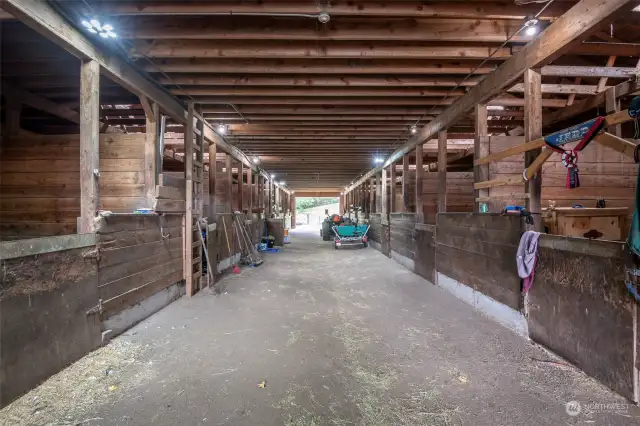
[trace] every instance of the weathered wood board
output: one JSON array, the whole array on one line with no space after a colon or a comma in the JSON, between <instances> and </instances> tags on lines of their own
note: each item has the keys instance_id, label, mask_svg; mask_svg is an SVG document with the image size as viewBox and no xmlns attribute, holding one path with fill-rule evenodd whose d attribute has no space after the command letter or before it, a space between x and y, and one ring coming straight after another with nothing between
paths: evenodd
<instances>
[{"instance_id":1,"label":"weathered wood board","mask_svg":"<svg viewBox=\"0 0 640 426\"><path fill-rule=\"evenodd\" d=\"M634 348L636 341L634 330L636 303L628 293L624 283L624 270L631 260L621 243L543 235L540 240L534 285L528 293L528 318L530 337L565 358L585 372L629 399L634 400Z\"/></svg>"},{"instance_id":2,"label":"weathered wood board","mask_svg":"<svg viewBox=\"0 0 640 426\"><path fill-rule=\"evenodd\" d=\"M2 273L0 284L0 370L0 407L5 405L96 348L101 344L101 327L100 318L86 313L98 305L98 280L96 260L83 256L94 247L86 247L22 257L0 261Z\"/></svg>"},{"instance_id":3,"label":"weathered wood board","mask_svg":"<svg viewBox=\"0 0 640 426\"><path fill-rule=\"evenodd\" d=\"M435 244L435 226L431 225L424 225L418 224L415 228L415 239L414 272L435 284L436 255Z\"/></svg>"},{"instance_id":4,"label":"weathered wood board","mask_svg":"<svg viewBox=\"0 0 640 426\"><path fill-rule=\"evenodd\" d=\"M437 214L436 241L436 265L437 271L516 310L520 307L521 282L517 272L516 254L521 234L521 220L519 216L503 216L494 214L453 213Z\"/></svg>"},{"instance_id":5,"label":"weathered wood board","mask_svg":"<svg viewBox=\"0 0 640 426\"><path fill-rule=\"evenodd\" d=\"M0 160L0 240L72 234L77 231L77 218L80 214L80 154L79 135L61 135L51 136L40 135L2 140L2 154ZM131 212L140 207L146 207L144 173L144 134L100 134L100 208L116 212Z\"/></svg>"},{"instance_id":6,"label":"weathered wood board","mask_svg":"<svg viewBox=\"0 0 640 426\"><path fill-rule=\"evenodd\" d=\"M99 295L103 302L103 319L106 319L142 301L157 292L183 280L182 237L181 216L133 215L103 217L97 225L98 246L100 257L98 271Z\"/></svg>"}]
</instances>

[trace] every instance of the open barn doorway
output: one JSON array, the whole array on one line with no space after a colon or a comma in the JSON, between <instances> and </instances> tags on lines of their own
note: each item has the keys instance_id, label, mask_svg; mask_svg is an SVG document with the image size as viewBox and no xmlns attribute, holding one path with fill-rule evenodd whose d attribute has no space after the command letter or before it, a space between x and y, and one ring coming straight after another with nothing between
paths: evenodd
<instances>
[{"instance_id":1,"label":"open barn doorway","mask_svg":"<svg viewBox=\"0 0 640 426\"><path fill-rule=\"evenodd\" d=\"M296 197L296 223L297 227L304 227L310 229L319 229L327 215L340 214L339 197Z\"/></svg>"}]
</instances>

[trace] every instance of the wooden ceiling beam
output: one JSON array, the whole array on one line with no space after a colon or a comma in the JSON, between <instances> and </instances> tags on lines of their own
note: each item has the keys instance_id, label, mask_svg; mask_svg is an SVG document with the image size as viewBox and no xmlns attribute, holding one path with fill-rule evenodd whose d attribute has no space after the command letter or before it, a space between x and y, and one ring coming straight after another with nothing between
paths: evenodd
<instances>
[{"instance_id":1,"label":"wooden ceiling beam","mask_svg":"<svg viewBox=\"0 0 640 426\"><path fill-rule=\"evenodd\" d=\"M170 59L154 60L153 65L144 60L140 65L146 72L157 73L161 71L165 73L205 73L209 74L213 71L218 74L269 74L273 75L292 74L324 74L335 75L356 74L360 75L383 74L387 75L416 74L421 76L430 75L460 75L465 76L470 73L481 75L491 72L497 67L489 63L479 67L481 61L471 60L450 61L420 60L399 60L391 62L387 60L365 59L351 60L343 59L227 59L194 58L190 59Z\"/></svg>"},{"instance_id":2,"label":"wooden ceiling beam","mask_svg":"<svg viewBox=\"0 0 640 426\"><path fill-rule=\"evenodd\" d=\"M542 93L553 94L567 94L592 95L598 93L598 85L563 84L542 84L541 87ZM506 91L510 93L524 93L524 83L518 83Z\"/></svg>"},{"instance_id":3,"label":"wooden ceiling beam","mask_svg":"<svg viewBox=\"0 0 640 426\"><path fill-rule=\"evenodd\" d=\"M571 50L571 54L582 55L616 56L624 57L624 56L637 58L640 57L640 44L636 43L615 43L609 42L605 43L597 42L584 42Z\"/></svg>"},{"instance_id":4,"label":"wooden ceiling beam","mask_svg":"<svg viewBox=\"0 0 640 426\"><path fill-rule=\"evenodd\" d=\"M245 42L221 40L154 40L150 41L144 40L134 40L128 54L135 58L143 57L158 58L242 58L246 59L265 58L341 58L352 59L367 58L390 59L441 59L445 60L468 59L485 59L491 55L492 60L506 59L511 56L512 51L509 47L499 48L492 46L451 46L398 43L363 44L356 42L320 42L313 41L299 42L275 42L255 41L249 44Z\"/></svg>"},{"instance_id":5,"label":"wooden ceiling beam","mask_svg":"<svg viewBox=\"0 0 640 426\"><path fill-rule=\"evenodd\" d=\"M557 66L545 66L541 68L541 72L542 76L569 77L586 77L609 78L621 78L626 79L637 73L637 69L629 67L613 67L591 66Z\"/></svg>"},{"instance_id":6,"label":"wooden ceiling beam","mask_svg":"<svg viewBox=\"0 0 640 426\"><path fill-rule=\"evenodd\" d=\"M290 0L286 1L203 1L195 2L173 1L121 1L101 2L98 9L102 15L160 15L175 16L184 15L249 14L267 15L282 14L316 14L324 10L332 16L379 17L449 18L480 19L522 19L535 14L541 9L535 4L516 5L512 3L430 2L399 1L395 2L381 1L346 1L323 4ZM551 19L559 16L569 8L566 3L555 3L549 6L539 18L544 19Z\"/></svg>"},{"instance_id":7,"label":"wooden ceiling beam","mask_svg":"<svg viewBox=\"0 0 640 426\"><path fill-rule=\"evenodd\" d=\"M241 22L234 18L228 17L213 18L205 17L131 17L120 20L118 27L118 34L122 39L181 40L316 40L353 41L364 40L387 41L445 41L488 42L503 43L523 25L520 20L475 20L455 19L401 19L380 21L363 19L349 20L337 20L325 25L309 20L275 19L262 19L258 22L245 20ZM534 38L521 32L509 40L513 42L528 42Z\"/></svg>"},{"instance_id":8,"label":"wooden ceiling beam","mask_svg":"<svg viewBox=\"0 0 640 426\"><path fill-rule=\"evenodd\" d=\"M446 89L422 88L395 88L391 89L381 88L337 88L309 87L305 88L265 87L231 87L188 87L177 89L171 89L170 92L176 95L201 96L261 96L284 97L290 96L319 97L332 97L387 96L398 96L421 97L433 96L440 97L449 96L453 97L457 96L461 96L465 93L463 89L450 90Z\"/></svg>"},{"instance_id":9,"label":"wooden ceiling beam","mask_svg":"<svg viewBox=\"0 0 640 426\"><path fill-rule=\"evenodd\" d=\"M170 86L174 85L187 86L234 86L238 87L249 86L322 87L400 87L404 86L421 87L453 87L459 85L463 87L470 87L478 83L481 77L476 75L464 81L462 76L458 78L446 76L423 77L395 76L366 77L355 75L336 76L328 75L301 75L297 76L275 75L262 75L258 76L248 75L194 74L174 74L169 77L159 76L156 80L161 84Z\"/></svg>"},{"instance_id":10,"label":"wooden ceiling beam","mask_svg":"<svg viewBox=\"0 0 640 426\"><path fill-rule=\"evenodd\" d=\"M440 131L447 128L468 112L476 105L490 100L522 76L527 69L544 66L568 51L587 36L590 31L598 29L598 26L611 21L619 14L630 11L635 4L627 0L582 0L552 24L534 40L508 59L480 83L469 90L467 94L459 99L441 114L422 128L419 132L400 148L395 151L382 165L371 170L363 175L355 184L363 182L375 175L381 168L386 167L398 160L405 154L413 150L415 146L434 137Z\"/></svg>"},{"instance_id":11,"label":"wooden ceiling beam","mask_svg":"<svg viewBox=\"0 0 640 426\"><path fill-rule=\"evenodd\" d=\"M143 95L156 102L165 113L182 122L186 122L186 111L180 102L128 63L117 56L109 54L102 49L98 49L92 42L75 28L46 2L38 0L3 0L2 8L31 28L78 58L95 60L100 66L101 72L124 88L137 96ZM228 143L212 131L209 127L205 125L204 132L205 140L216 142L221 150L228 153L251 168L256 167L244 153Z\"/></svg>"},{"instance_id":12,"label":"wooden ceiling beam","mask_svg":"<svg viewBox=\"0 0 640 426\"><path fill-rule=\"evenodd\" d=\"M195 97L197 103L213 105L232 104L238 106L242 112L243 105L320 105L328 104L335 105L354 105L363 106L367 105L384 106L414 106L419 105L425 107L448 105L452 104L454 100L450 98L444 99L439 97L431 98L425 98L415 97L411 98L391 97L312 97L259 97L255 96L237 97ZM502 97L490 101L488 105L501 106L524 106L524 99L518 98L506 98ZM560 99L543 99L543 106L551 108L561 108L566 106L566 100ZM429 107L424 111L429 113Z\"/></svg>"}]
</instances>

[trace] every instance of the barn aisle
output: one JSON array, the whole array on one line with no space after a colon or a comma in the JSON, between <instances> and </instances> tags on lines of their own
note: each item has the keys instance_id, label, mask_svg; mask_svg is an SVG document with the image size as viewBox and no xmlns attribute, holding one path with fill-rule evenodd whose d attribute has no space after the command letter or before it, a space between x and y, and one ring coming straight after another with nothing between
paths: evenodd
<instances>
[{"instance_id":1,"label":"barn aisle","mask_svg":"<svg viewBox=\"0 0 640 426\"><path fill-rule=\"evenodd\" d=\"M565 412L566 401L627 402L601 385L477 313L463 303L374 250L335 251L330 243L321 241L315 228L294 230L291 244L281 253L269 255L263 266L224 277L225 291L219 296L204 291L191 299L182 298L94 352L0 412L1 424L166 425L488 425L549 424L574 424L594 419L598 424L629 424L626 416L614 414L571 417Z\"/></svg>"}]
</instances>

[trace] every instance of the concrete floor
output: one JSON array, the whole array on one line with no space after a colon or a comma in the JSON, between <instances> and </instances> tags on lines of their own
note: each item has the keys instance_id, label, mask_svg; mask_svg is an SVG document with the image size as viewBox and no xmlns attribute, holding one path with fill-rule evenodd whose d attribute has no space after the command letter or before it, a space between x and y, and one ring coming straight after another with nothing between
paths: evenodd
<instances>
[{"instance_id":1,"label":"concrete floor","mask_svg":"<svg viewBox=\"0 0 640 426\"><path fill-rule=\"evenodd\" d=\"M293 233L292 242L282 253L268 255L264 266L224 277L225 292L219 296L207 292L179 300L58 375L0 413L3 424L168 425L489 425L638 424L639 411L625 400L583 374L483 316L465 304L372 249L335 251L330 243L321 241L317 229L300 229ZM567 415L566 402L574 400L583 403L619 404L574 416Z\"/></svg>"}]
</instances>

